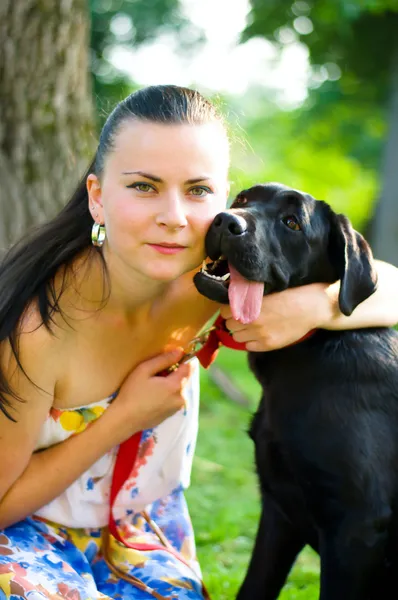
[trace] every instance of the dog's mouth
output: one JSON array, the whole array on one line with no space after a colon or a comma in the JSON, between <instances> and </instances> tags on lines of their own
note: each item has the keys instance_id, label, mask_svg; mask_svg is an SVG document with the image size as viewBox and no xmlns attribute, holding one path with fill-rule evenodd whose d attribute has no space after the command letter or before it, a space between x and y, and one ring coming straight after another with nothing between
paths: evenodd
<instances>
[{"instance_id":1,"label":"dog's mouth","mask_svg":"<svg viewBox=\"0 0 398 600\"><path fill-rule=\"evenodd\" d=\"M221 256L213 262L207 263L204 260L200 272L195 275L194 280L196 286L199 292L210 299L222 303L229 303L230 305L233 318L247 324L257 319L261 311L262 301L264 293L264 282L250 281L246 278L229 262L225 256Z\"/></svg>"},{"instance_id":2,"label":"dog's mouth","mask_svg":"<svg viewBox=\"0 0 398 600\"><path fill-rule=\"evenodd\" d=\"M230 276L229 265L227 260L223 255L216 260L207 264L205 259L202 264L201 271L203 275L211 280L220 282L227 290L229 286Z\"/></svg>"}]
</instances>

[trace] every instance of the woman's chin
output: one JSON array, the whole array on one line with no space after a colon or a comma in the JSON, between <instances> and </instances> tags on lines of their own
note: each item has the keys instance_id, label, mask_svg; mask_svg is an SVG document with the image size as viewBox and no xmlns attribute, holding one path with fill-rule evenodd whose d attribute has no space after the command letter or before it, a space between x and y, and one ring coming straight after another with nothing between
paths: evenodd
<instances>
[{"instance_id":1,"label":"woman's chin","mask_svg":"<svg viewBox=\"0 0 398 600\"><path fill-rule=\"evenodd\" d=\"M174 281L180 277L193 270L196 267L189 264L186 268L174 266L166 266L168 267L163 266L156 269L152 268L147 270L146 273L147 277L153 281L166 284Z\"/></svg>"},{"instance_id":2,"label":"woman's chin","mask_svg":"<svg viewBox=\"0 0 398 600\"><path fill-rule=\"evenodd\" d=\"M189 260L178 260L174 261L166 260L155 261L146 264L146 272L151 279L161 282L170 282L184 275L193 271L198 268L202 261L202 257L187 257Z\"/></svg>"}]
</instances>

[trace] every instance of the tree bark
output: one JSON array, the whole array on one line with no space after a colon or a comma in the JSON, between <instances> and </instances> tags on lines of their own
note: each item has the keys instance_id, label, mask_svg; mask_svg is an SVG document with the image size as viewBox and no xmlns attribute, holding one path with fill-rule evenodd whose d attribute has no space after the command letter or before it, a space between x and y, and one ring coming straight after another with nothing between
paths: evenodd
<instances>
[{"instance_id":1,"label":"tree bark","mask_svg":"<svg viewBox=\"0 0 398 600\"><path fill-rule=\"evenodd\" d=\"M397 37L394 52L391 58L391 68L390 105L388 119L388 129L384 153L382 177L381 179L382 185L380 198L377 207L373 224L371 228L371 243L375 257L386 261L398 266L398 39Z\"/></svg>"},{"instance_id":2,"label":"tree bark","mask_svg":"<svg viewBox=\"0 0 398 600\"><path fill-rule=\"evenodd\" d=\"M86 0L1 0L0 5L0 249L21 236L26 229L50 217L65 203L86 167L95 147L92 95L89 74L89 15Z\"/></svg>"}]
</instances>

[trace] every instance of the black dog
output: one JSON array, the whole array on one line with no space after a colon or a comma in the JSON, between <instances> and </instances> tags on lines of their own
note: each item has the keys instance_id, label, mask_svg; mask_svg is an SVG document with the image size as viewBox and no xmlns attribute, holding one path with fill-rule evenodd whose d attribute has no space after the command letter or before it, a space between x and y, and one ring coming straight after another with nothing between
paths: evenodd
<instances>
[{"instance_id":1,"label":"black dog","mask_svg":"<svg viewBox=\"0 0 398 600\"><path fill-rule=\"evenodd\" d=\"M298 553L307 543L319 552L321 561L320 600L373 600L398 596L398 333L388 327L346 331L319 330L303 342L273 352L249 353L249 363L263 390L260 406L252 422L250 433L255 443L256 461L262 492L262 515L248 572L238 595L238 600L275 600ZM204 295L219 302L230 303L235 316L247 321L257 317L262 294L316 282L341 281L339 306L346 316L376 290L376 278L370 249L362 236L353 230L347 218L335 214L327 204L303 193L278 184L255 185L239 194L231 209L216 216L207 234L206 250L213 263L195 277L196 288Z\"/></svg>"}]
</instances>

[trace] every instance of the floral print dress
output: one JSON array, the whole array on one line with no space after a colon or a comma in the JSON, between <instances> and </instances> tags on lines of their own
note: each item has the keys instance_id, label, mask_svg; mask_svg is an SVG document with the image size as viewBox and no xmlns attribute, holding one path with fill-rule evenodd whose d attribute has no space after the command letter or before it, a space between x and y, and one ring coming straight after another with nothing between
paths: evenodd
<instances>
[{"instance_id":1,"label":"floral print dress","mask_svg":"<svg viewBox=\"0 0 398 600\"><path fill-rule=\"evenodd\" d=\"M155 598L203 600L200 570L196 559L193 531L183 492L189 483L198 425L199 383L198 362L194 359L195 367L185 390L186 407L153 429L143 432L136 462L127 480L117 496L113 511L121 536L130 543L137 544L140 549L128 548L111 537L109 551L113 564L142 583L141 589L130 582L114 575L104 557L102 540L104 529L108 522L110 489L117 448L106 454L57 498L28 518L0 531L0 599L21 600L63 599L74 600L117 598L144 600ZM36 451L47 448L83 431L105 411L116 395L90 405L72 409L52 410L43 426ZM159 532L166 537L173 550L180 554L183 560L159 544Z\"/></svg>"}]
</instances>

